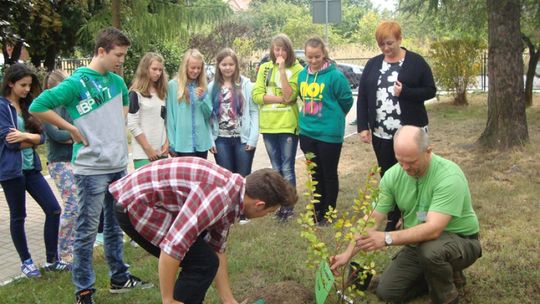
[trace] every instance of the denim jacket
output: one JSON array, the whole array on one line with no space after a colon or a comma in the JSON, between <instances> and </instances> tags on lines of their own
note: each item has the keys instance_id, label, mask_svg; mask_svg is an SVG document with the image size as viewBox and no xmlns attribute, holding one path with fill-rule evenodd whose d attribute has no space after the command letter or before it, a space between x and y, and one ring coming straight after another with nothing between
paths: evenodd
<instances>
[{"instance_id":1,"label":"denim jacket","mask_svg":"<svg viewBox=\"0 0 540 304\"><path fill-rule=\"evenodd\" d=\"M11 128L17 128L17 115L16 110L6 98L0 96L0 182L18 177L22 175L22 155L20 147L20 143L9 143L6 141L6 137L9 133ZM38 154L34 151L34 168L39 171L41 171L41 163ZM44 143L45 140L45 136L41 134L40 144Z\"/></svg>"},{"instance_id":2,"label":"denim jacket","mask_svg":"<svg viewBox=\"0 0 540 304\"><path fill-rule=\"evenodd\" d=\"M249 79L241 76L241 86L242 92L245 102L243 105L241 121L242 128L241 126L240 136L241 142L251 146L256 147L259 135L259 110L258 105L253 102L252 95L252 85ZM218 119L212 119L212 124L211 124L213 139L217 139L219 132L219 128ZM208 92L211 92L215 83L214 81L209 84Z\"/></svg>"}]
</instances>

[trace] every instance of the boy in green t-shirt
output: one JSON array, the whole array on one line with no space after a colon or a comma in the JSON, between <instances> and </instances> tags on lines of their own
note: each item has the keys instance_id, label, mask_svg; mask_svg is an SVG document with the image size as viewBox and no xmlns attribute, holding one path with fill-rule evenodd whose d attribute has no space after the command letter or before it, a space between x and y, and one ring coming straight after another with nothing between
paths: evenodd
<instances>
[{"instance_id":1,"label":"boy in green t-shirt","mask_svg":"<svg viewBox=\"0 0 540 304\"><path fill-rule=\"evenodd\" d=\"M473 264L481 255L481 247L478 238L479 224L471 203L471 197L466 178L460 168L454 163L432 153L427 134L421 127L405 126L396 132L394 139L394 151L398 163L387 171L381 181L379 202L372 216L376 222L376 227L368 232L367 236L357 236L356 240L350 244L346 251L333 257L331 267L333 271L345 264L360 250L370 251L393 245L405 245L392 261L382 275L377 288L377 295L383 300L389 302L399 302L406 301L429 291L430 298L435 303L457 303L458 299L457 285L464 284L463 270ZM388 212L397 206L403 212L404 229L384 233Z\"/></svg>"},{"instance_id":2,"label":"boy in green t-shirt","mask_svg":"<svg viewBox=\"0 0 540 304\"><path fill-rule=\"evenodd\" d=\"M88 66L77 69L74 74L55 87L42 93L32 104L30 108L32 115L61 129L69 131L74 142L72 162L78 189L79 216L77 222L73 253L73 282L76 288L76 303L94 303L92 297L94 292L95 274L92 267L93 244L97 233L100 215L102 210L104 214L104 241L106 259L110 269L111 281L110 293L122 293L134 288L150 288L152 284L144 282L128 272L128 267L123 260L123 234L114 217L114 207L115 201L108 191L108 185L126 175L128 153L125 132L125 119L128 107L128 91L123 79L112 72L118 70L124 61L130 42L122 32L114 28L106 28L97 35L93 58ZM64 106L73 119L73 124L68 123L52 110L60 106Z\"/></svg>"}]
</instances>

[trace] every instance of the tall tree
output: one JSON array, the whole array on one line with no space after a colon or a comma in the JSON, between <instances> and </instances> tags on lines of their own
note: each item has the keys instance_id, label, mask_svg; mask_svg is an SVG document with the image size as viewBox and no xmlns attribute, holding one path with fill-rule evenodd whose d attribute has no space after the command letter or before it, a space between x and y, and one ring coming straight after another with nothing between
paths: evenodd
<instances>
[{"instance_id":1,"label":"tall tree","mask_svg":"<svg viewBox=\"0 0 540 304\"><path fill-rule=\"evenodd\" d=\"M47 69L50 70L54 69L57 56L61 54L68 54L72 52L76 42L76 31L85 21L87 16L85 6L88 0L58 0L54 1L46 0L33 0L29 1L2 1L7 3L7 5L2 4L2 15L6 12L9 16L9 27L1 32L8 32L7 41L15 47L12 58L8 62L17 62L19 52L18 51L22 46L23 42L27 44L27 49L31 57L31 61L35 66L39 66L43 60Z\"/></svg>"},{"instance_id":2,"label":"tall tree","mask_svg":"<svg viewBox=\"0 0 540 304\"><path fill-rule=\"evenodd\" d=\"M479 140L482 145L489 148L508 148L522 145L529 141L523 87L523 60L521 55L522 45L520 27L521 0L487 0L488 18L488 71L489 81L488 104L488 120L484 131Z\"/></svg>"},{"instance_id":3,"label":"tall tree","mask_svg":"<svg viewBox=\"0 0 540 304\"><path fill-rule=\"evenodd\" d=\"M29 19L32 11L30 3L25 1L11 0L0 0L0 7L3 7L0 11L0 42L2 45L2 52L5 64L12 64L17 62L21 55L24 44L24 38L18 33L29 31L31 27L27 24L19 22L19 20L24 20Z\"/></svg>"},{"instance_id":4,"label":"tall tree","mask_svg":"<svg viewBox=\"0 0 540 304\"><path fill-rule=\"evenodd\" d=\"M410 11L417 12L427 3L430 12L437 12L441 15L446 8L464 6L472 3L478 8L485 4L488 20L488 74L489 78L488 109L488 114L486 126L478 141L483 147L490 149L498 148L503 149L524 145L529 140L525 108L525 101L523 87L523 62L522 55L523 45L521 40L520 21L522 0L485 0L486 2L458 0L400 0L400 8Z\"/></svg>"}]
</instances>

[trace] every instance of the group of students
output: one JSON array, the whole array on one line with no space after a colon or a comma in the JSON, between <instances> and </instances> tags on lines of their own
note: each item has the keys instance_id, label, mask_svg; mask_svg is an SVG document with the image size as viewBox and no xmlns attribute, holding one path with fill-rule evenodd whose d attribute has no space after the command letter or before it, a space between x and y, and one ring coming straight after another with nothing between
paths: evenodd
<instances>
[{"instance_id":1,"label":"group of students","mask_svg":"<svg viewBox=\"0 0 540 304\"><path fill-rule=\"evenodd\" d=\"M214 155L217 164L243 177L250 175L258 135L262 133L273 168L294 188L296 182L294 165L298 141L303 152L315 152L316 174L321 182L317 188L322 197L316 221L323 222L324 209L335 205L338 190L337 167L343 137L345 118L353 103L351 90L345 77L330 60L324 43L319 37L306 41L306 57L308 64L304 69L295 57L290 39L284 33L273 37L270 49L272 61L261 66L255 85L240 74L238 58L232 49L226 48L217 53L215 80L207 84L203 55L194 48L186 52L175 78L169 81L164 70L164 59L157 53L148 53L141 59L129 91L118 74L131 41L121 32L109 27L98 34L93 58L89 66L78 69L70 78L61 69L49 73L44 82L46 90L40 93L40 83L35 73L24 64L13 64L5 72L0 102L0 181L10 209L10 228L12 239L21 259L21 270L28 277L37 277L42 274L33 261L28 249L24 227L26 212L25 196L27 192L34 198L46 214L44 229L47 260L45 270L63 271L72 269L77 301L84 304L94 291L95 276L92 266L93 245L101 216L104 223L104 242L107 261L111 270L111 293L118 293L137 287L147 288L152 285L130 274L123 260L122 242L123 234L115 219L114 201L108 186L126 175L128 151L124 129L126 121L133 138L133 161L136 169L163 158L172 157L196 157L206 159L209 151ZM63 213L51 189L41 173L41 164L36 149L48 138L48 168L65 204ZM294 202L272 202L282 207L275 213L278 221L286 221L292 214ZM302 106L298 105L297 98L302 98Z\"/></svg>"},{"instance_id":2,"label":"group of students","mask_svg":"<svg viewBox=\"0 0 540 304\"><path fill-rule=\"evenodd\" d=\"M159 279L163 303L202 303L209 285L214 281L222 302L236 304L228 279L225 246L230 226L241 217L256 218L274 212L278 221L287 221L298 198L296 194L295 159L298 142L303 153L314 153L316 189L320 202L315 207L314 222L321 226L326 225L325 213L335 207L339 190L338 166L344 135L345 117L354 102L348 81L329 58L324 42L316 36L305 42L306 67L302 66L296 58L289 38L282 33L274 37L270 47L271 61L261 65L254 85L240 74L238 58L232 49L223 49L217 54L215 80L207 84L203 56L194 48L186 52L176 77L168 82L162 56L148 52L140 62L129 91L120 75L113 73L121 67L130 45L129 39L119 30L107 27L98 34L92 61L69 77L60 71L50 72L45 81L46 90L39 95L39 82L35 74L23 64L15 64L6 69L0 100L0 182L10 209L10 229L13 242L21 259L21 270L28 277L41 276L28 250L24 228L26 191L34 198L46 214L44 229L46 256L45 270L57 271L72 270L72 280L76 288L76 303L93 303L95 276L92 263L93 247L102 213L105 256L110 269L110 293L119 293L153 286L130 273L123 259L123 231L148 252L159 258ZM401 29L395 21L384 21L378 27L375 35L382 54L371 59L366 66L359 89L357 108L360 140L372 143L379 164L382 168L381 200L374 214L378 229L356 237L344 253L331 257L331 268L335 273L359 251L379 250L385 246L406 245L382 276L377 293L384 300L399 302L429 291L431 299L437 303L455 303L458 298L456 287L463 270L481 256L478 221L472 206L466 178L457 165L432 154L427 134L427 114L423 102L436 93L431 71L421 56L401 47ZM66 204L63 214L53 193L41 173L41 164L35 148L45 142L46 134L49 140L48 166ZM258 134L262 134L273 169L251 170ZM133 138L133 158L136 171L127 175L128 143L124 132L126 121ZM217 165L206 161L209 151L214 155ZM404 229L395 230L400 222Z\"/></svg>"}]
</instances>

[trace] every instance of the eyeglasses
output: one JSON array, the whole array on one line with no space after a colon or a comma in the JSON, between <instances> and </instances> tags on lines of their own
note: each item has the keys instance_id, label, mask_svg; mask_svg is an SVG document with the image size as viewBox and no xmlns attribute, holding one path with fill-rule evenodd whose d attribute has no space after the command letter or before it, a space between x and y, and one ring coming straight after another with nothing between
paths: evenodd
<instances>
[{"instance_id":1,"label":"eyeglasses","mask_svg":"<svg viewBox=\"0 0 540 304\"><path fill-rule=\"evenodd\" d=\"M394 41L387 41L379 43L378 42L378 46L382 48L382 47L386 46L390 47L394 44L396 43L395 39Z\"/></svg>"}]
</instances>

